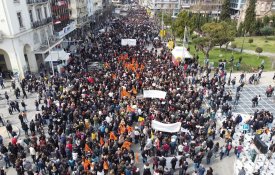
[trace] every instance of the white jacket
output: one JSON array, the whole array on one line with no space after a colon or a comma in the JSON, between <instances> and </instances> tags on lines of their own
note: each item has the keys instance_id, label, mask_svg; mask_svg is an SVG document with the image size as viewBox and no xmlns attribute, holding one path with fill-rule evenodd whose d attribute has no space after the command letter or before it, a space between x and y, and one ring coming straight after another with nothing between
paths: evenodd
<instances>
[{"instance_id":1,"label":"white jacket","mask_svg":"<svg viewBox=\"0 0 275 175\"><path fill-rule=\"evenodd\" d=\"M35 157L36 153L35 149L32 147L29 148L30 154L30 155L34 155Z\"/></svg>"}]
</instances>

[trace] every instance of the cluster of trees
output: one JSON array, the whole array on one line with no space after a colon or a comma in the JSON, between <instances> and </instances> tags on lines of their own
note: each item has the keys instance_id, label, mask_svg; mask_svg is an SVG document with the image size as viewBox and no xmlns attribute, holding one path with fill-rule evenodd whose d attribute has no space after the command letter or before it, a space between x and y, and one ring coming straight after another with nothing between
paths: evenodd
<instances>
[{"instance_id":1,"label":"cluster of trees","mask_svg":"<svg viewBox=\"0 0 275 175\"><path fill-rule=\"evenodd\" d=\"M273 35L275 32L275 15L271 16L265 16L264 18L260 19L255 19L255 20L252 24L250 28L250 30L247 30L245 26L245 23L241 22L238 28L237 35L238 36L242 36L248 33L245 31L249 31L250 36L251 35L258 36L264 36Z\"/></svg>"},{"instance_id":2,"label":"cluster of trees","mask_svg":"<svg viewBox=\"0 0 275 175\"><path fill-rule=\"evenodd\" d=\"M174 18L169 14L159 14L160 20L163 16L164 25L170 25L174 36L181 38L185 37L184 36L184 31L186 26L188 26L189 32L193 33L195 30L198 35L192 38L193 42L196 46L196 51L200 50L204 53L206 58L209 58L209 53L213 47L217 46L222 47L222 45L228 45L236 36L253 35L259 35L266 36L274 34L275 24L275 15L271 16L265 16L264 18L256 20L256 15L255 11L256 5L256 0L249 0L249 4L246 10L246 14L244 22L239 24L237 29L237 21L231 19L230 10L230 0L224 0L221 13L219 19L212 17L211 14L201 13L194 13L187 11L183 11L178 14L176 18ZM273 23L269 22L273 21Z\"/></svg>"},{"instance_id":3,"label":"cluster of trees","mask_svg":"<svg viewBox=\"0 0 275 175\"><path fill-rule=\"evenodd\" d=\"M194 13L186 11L182 11L176 16L178 17L174 18L170 15L172 14L163 13L165 14L159 13L158 15L159 19L162 19L162 15L163 15L163 19L164 25L169 26L171 26L172 31L173 31L175 36L182 38L183 39L185 26L189 26L188 27L191 34L193 31L201 32L201 28L204 24L214 22L218 22L218 20L213 18L212 18L210 14Z\"/></svg>"}]
</instances>

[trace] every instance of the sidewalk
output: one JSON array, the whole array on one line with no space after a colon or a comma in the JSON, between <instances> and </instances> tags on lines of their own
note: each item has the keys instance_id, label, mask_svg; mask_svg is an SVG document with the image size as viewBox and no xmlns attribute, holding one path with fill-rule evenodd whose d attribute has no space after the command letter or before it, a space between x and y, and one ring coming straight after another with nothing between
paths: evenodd
<instances>
[{"instance_id":1,"label":"sidewalk","mask_svg":"<svg viewBox=\"0 0 275 175\"><path fill-rule=\"evenodd\" d=\"M267 52L263 52L260 54L261 56L274 57L275 59L275 53ZM258 55L258 53L257 53L253 50L247 50L243 49L243 53L251 54L254 55ZM232 50L238 52L242 51L241 50L240 48L236 48L234 49L229 46L228 49L228 50ZM222 48L225 48L225 46L222 46Z\"/></svg>"}]
</instances>

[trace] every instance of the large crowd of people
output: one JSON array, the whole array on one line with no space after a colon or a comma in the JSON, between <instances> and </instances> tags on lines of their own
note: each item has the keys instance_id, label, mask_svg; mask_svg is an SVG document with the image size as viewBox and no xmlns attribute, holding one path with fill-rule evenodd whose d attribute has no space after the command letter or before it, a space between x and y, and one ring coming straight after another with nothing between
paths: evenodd
<instances>
[{"instance_id":1,"label":"large crowd of people","mask_svg":"<svg viewBox=\"0 0 275 175\"><path fill-rule=\"evenodd\" d=\"M86 175L107 174L114 175L161 174L165 175L174 174L186 175L192 173L196 175L212 175L214 170L210 167L206 169L202 163L205 157L207 165L217 157L221 160L230 154L230 150L237 146L236 156L239 157L242 151L242 145L232 145L232 140L234 136L234 127L238 124L238 120L233 121L231 105L227 102L233 99L225 88L226 80L226 74L224 68L218 68L213 71L206 67L199 65L197 59L175 66L171 60L172 56L169 50L164 46L161 50L150 47L158 35L159 30L155 22L148 17L145 10L132 10L127 16L116 19L111 17L105 25L105 31L97 34L87 31L78 44L76 51L58 75L48 77L42 70L39 77L30 75L21 81L20 85L12 85L16 98L27 98L27 93L36 93L37 97L34 102L37 112L34 119L28 120L28 107L22 99L21 103L10 102L9 113L20 112L18 116L25 135L25 140L18 140L10 124L6 125L12 140L7 146L0 142L2 155L7 167L12 167L16 169L18 175L26 174L31 175L35 174L64 175L70 174L79 175ZM181 122L183 131L178 133L169 133L153 130L151 124L152 119L166 123ZM251 121L252 129L256 130L273 122L273 116L269 112L264 112L255 115ZM151 90L159 90L167 92L166 99L159 99L141 98L144 89ZM122 46L120 40L124 38L135 38L137 42L136 46ZM216 116L219 111L227 117L220 128L217 123ZM221 138L225 139L225 146L219 146L219 142L213 143L219 133ZM95 61L102 63L92 70L89 65ZM168 162L167 157L174 157ZM7 102L10 98L6 93ZM26 158L30 155L31 161ZM214 76L210 76L211 70Z\"/></svg>"}]
</instances>

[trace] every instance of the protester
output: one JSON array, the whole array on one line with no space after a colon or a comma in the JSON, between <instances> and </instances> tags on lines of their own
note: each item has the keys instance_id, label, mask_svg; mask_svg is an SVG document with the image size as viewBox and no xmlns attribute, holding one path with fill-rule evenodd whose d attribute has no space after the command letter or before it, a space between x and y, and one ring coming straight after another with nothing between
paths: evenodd
<instances>
[{"instance_id":1,"label":"protester","mask_svg":"<svg viewBox=\"0 0 275 175\"><path fill-rule=\"evenodd\" d=\"M159 28L153 20L149 18L144 9L130 11L127 16L116 19L110 17L109 21L102 24L105 31L96 33L90 30L85 31L85 34L77 34L72 40L80 39L83 41L76 44L76 51L70 57L66 66L62 67L61 72L49 77L42 72L39 77L29 75L21 81L21 90L26 98L25 90L36 93L37 98L32 102L35 106L36 114L34 118L27 119L26 103L22 100L21 105L24 109L19 118L26 137L25 142L33 162L33 167L25 158L26 154L20 143L14 141L8 146L11 164L15 167L18 174L35 172L47 174L73 174L78 175L93 174L124 174L128 175L141 173L145 175L156 174L170 174L179 169L180 175L186 174L189 167L188 159L193 163L195 174L204 175L206 168L202 165L204 157L210 165L212 156L220 153L220 161L225 155L229 156L234 136L234 128L238 123L233 122L231 107L229 103L232 99L232 93L225 88L226 81L226 71L223 66L211 70L208 65L200 66L197 58L175 65L172 61L171 52L158 40ZM180 131L173 133L155 130L150 123L154 120L168 124L180 122L181 126ZM163 99L142 98L143 91L148 89L165 91L167 96ZM121 38L136 38L136 46L121 45ZM216 133L220 130L220 137L225 140L225 146L215 143ZM217 123L218 112L226 116L220 129ZM15 94L19 99L20 91L14 82L11 87L15 90ZM15 102L10 101L11 113L16 111ZM143 171L137 168L139 161L143 162ZM253 124L253 130L261 128L261 125ZM244 84L235 88L240 92ZM206 174L214 174L210 167ZM93 62L99 62L99 66L93 66ZM242 150L240 146L238 155L240 156ZM8 131L12 133L11 124ZM135 145L138 149L134 150Z\"/></svg>"}]
</instances>

